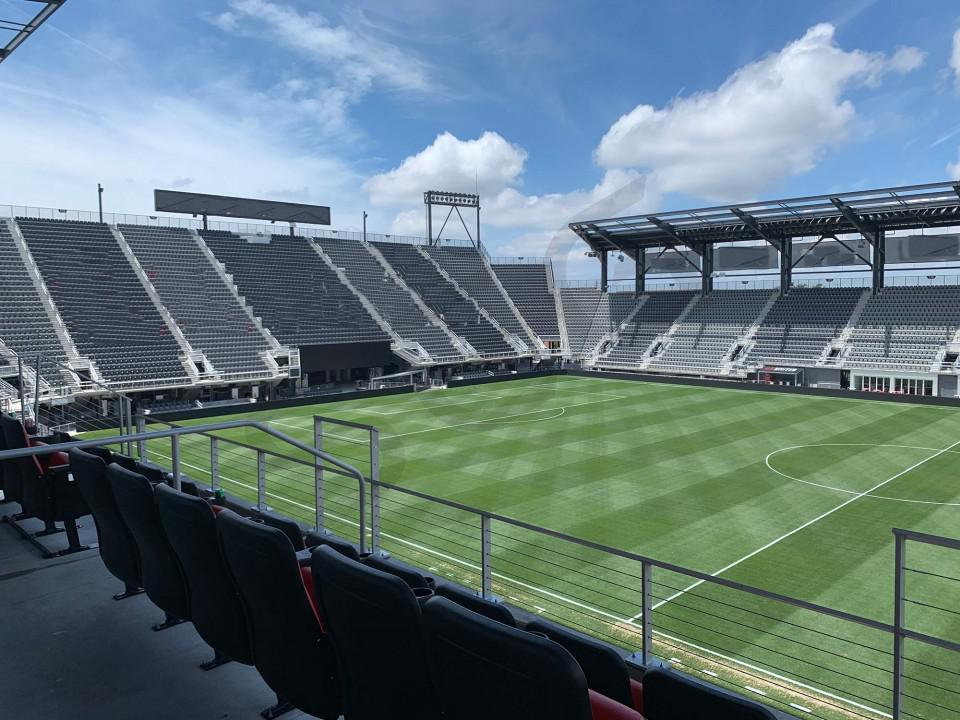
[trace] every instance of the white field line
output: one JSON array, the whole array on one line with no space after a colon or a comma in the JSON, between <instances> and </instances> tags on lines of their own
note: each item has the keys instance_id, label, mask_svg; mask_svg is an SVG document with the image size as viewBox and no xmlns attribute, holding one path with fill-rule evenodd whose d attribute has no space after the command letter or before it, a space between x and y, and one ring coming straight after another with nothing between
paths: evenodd
<instances>
[{"instance_id":1,"label":"white field line","mask_svg":"<svg viewBox=\"0 0 960 720\"><path fill-rule=\"evenodd\" d=\"M960 444L959 441L949 446L944 448L877 484L867 490L857 494L840 504L771 541L763 546L732 562L711 574L711 577L716 577L748 560L851 504L932 460L952 450ZM704 583L704 580L698 580L681 590L653 605L650 609L655 610L660 607L683 595ZM641 613L634 616L631 621L639 619L642 615Z\"/></svg>"},{"instance_id":2,"label":"white field line","mask_svg":"<svg viewBox=\"0 0 960 720\"><path fill-rule=\"evenodd\" d=\"M882 711L754 665L659 631L654 628L653 633L673 642L699 651L789 684L873 713L885 717L893 717ZM491 576L566 604L622 624L635 625L635 618L627 619L581 602L577 600L494 571ZM382 537L388 538L417 550L469 569L475 572L481 572L482 568L475 564L389 533L381 532ZM267 491L265 495L309 511L316 512L316 508ZM257 491L256 487L228 477L221 473L219 477L223 480L252 491ZM326 511L325 515L345 524L359 527L359 523ZM209 474L209 470L186 462L181 461L181 465ZM170 460L169 456L152 451L157 456ZM716 675L709 671L702 671L709 675Z\"/></svg>"},{"instance_id":3,"label":"white field line","mask_svg":"<svg viewBox=\"0 0 960 720\"><path fill-rule=\"evenodd\" d=\"M588 390L582 390L563 387L559 387L560 384L555 385L544 383L539 384L531 384L516 388L513 390L518 391L533 388L544 388L556 391L596 396L605 396L617 399L627 399L628 396L617 395L612 393L597 392Z\"/></svg>"},{"instance_id":4,"label":"white field line","mask_svg":"<svg viewBox=\"0 0 960 720\"><path fill-rule=\"evenodd\" d=\"M418 407L396 410L391 412L383 411L369 411L375 414L385 416L390 416L413 412L417 412L427 410L442 410L448 407L452 407L457 406L503 399L503 396L484 394L484 397L476 400L469 400L460 402L446 403L430 403L424 404Z\"/></svg>"}]
</instances>

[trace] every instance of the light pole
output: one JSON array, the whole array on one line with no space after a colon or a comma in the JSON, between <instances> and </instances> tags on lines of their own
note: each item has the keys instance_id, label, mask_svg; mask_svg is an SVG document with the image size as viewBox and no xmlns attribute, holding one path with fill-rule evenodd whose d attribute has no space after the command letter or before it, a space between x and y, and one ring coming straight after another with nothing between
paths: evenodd
<instances>
[{"instance_id":1,"label":"light pole","mask_svg":"<svg viewBox=\"0 0 960 720\"><path fill-rule=\"evenodd\" d=\"M363 240L365 243L367 239L367 232L366 223L368 215L366 211L363 211L363 219L362 226L363 230L362 234Z\"/></svg>"},{"instance_id":2,"label":"light pole","mask_svg":"<svg viewBox=\"0 0 960 720\"><path fill-rule=\"evenodd\" d=\"M97 188L98 194L99 222L103 224L103 208L102 197L104 190L103 186L99 182Z\"/></svg>"}]
</instances>

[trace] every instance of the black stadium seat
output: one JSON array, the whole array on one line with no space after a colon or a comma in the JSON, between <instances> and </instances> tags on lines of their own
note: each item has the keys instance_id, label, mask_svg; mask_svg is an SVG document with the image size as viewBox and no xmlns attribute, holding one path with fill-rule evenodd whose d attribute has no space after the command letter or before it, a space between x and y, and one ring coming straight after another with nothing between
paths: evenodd
<instances>
[{"instance_id":1,"label":"black stadium seat","mask_svg":"<svg viewBox=\"0 0 960 720\"><path fill-rule=\"evenodd\" d=\"M143 585L147 597L166 614L165 622L152 626L155 631L163 630L190 619L189 601L183 575L178 560L165 534L153 493L153 486L146 477L123 468L116 464L110 464L106 472L117 504L124 522L136 541L141 561Z\"/></svg>"},{"instance_id":2,"label":"black stadium seat","mask_svg":"<svg viewBox=\"0 0 960 720\"><path fill-rule=\"evenodd\" d=\"M436 591L437 595L451 600L462 606L488 618L512 627L517 627L516 619L505 605L482 598L476 593L453 583L445 582L438 584Z\"/></svg>"},{"instance_id":3,"label":"black stadium seat","mask_svg":"<svg viewBox=\"0 0 960 720\"><path fill-rule=\"evenodd\" d=\"M339 692L334 649L325 634L320 617L308 591L295 551L288 537L281 530L244 518L228 509L217 515L216 524L226 563L237 588L250 627L254 664L267 684L278 696L278 705L261 714L266 718L275 717L292 706L312 715L333 720L340 714Z\"/></svg>"},{"instance_id":4,"label":"black stadium seat","mask_svg":"<svg viewBox=\"0 0 960 720\"><path fill-rule=\"evenodd\" d=\"M7 516L7 520L22 536L33 544L46 557L61 556L89 549L80 543L76 520L91 513L69 472L69 460L62 452L53 454L15 458L4 461L4 482L10 486L12 498L20 504L23 512L17 516ZM6 449L11 450L24 449L44 443L29 437L21 421L11 416L0 414L0 424ZM53 552L40 543L37 538L65 531L68 539L68 548ZM45 529L36 533L30 533L18 524L18 520L32 517L44 522ZM55 526L58 521L64 524L63 531Z\"/></svg>"},{"instance_id":5,"label":"black stadium seat","mask_svg":"<svg viewBox=\"0 0 960 720\"><path fill-rule=\"evenodd\" d=\"M526 720L591 720L591 711L587 685L582 672L571 654L554 642L483 617L444 598L436 597L425 603L423 618L428 649L446 718L450 720L488 720L492 718L522 718Z\"/></svg>"},{"instance_id":6,"label":"black stadium seat","mask_svg":"<svg viewBox=\"0 0 960 720\"><path fill-rule=\"evenodd\" d=\"M331 547L340 553L356 561L361 561L361 556L356 545L336 535L326 532L320 532L312 531L306 534L305 542L307 547L312 548L320 546L327 546Z\"/></svg>"},{"instance_id":7,"label":"black stadium seat","mask_svg":"<svg viewBox=\"0 0 960 720\"><path fill-rule=\"evenodd\" d=\"M180 562L186 580L190 604L191 619L198 633L215 652L214 660L200 666L206 671L232 659L250 665L253 661L246 618L219 544L214 510L207 502L161 484L156 486L154 492L164 530L169 541Z\"/></svg>"},{"instance_id":8,"label":"black stadium seat","mask_svg":"<svg viewBox=\"0 0 960 720\"><path fill-rule=\"evenodd\" d=\"M81 493L92 512L96 525L100 555L108 571L123 583L125 588L123 592L115 595L113 599L120 600L143 592L139 552L134 538L125 524L115 500L107 473L108 460L112 460L110 450L98 449L96 454L75 447L69 452L71 470Z\"/></svg>"},{"instance_id":9,"label":"black stadium seat","mask_svg":"<svg viewBox=\"0 0 960 720\"><path fill-rule=\"evenodd\" d=\"M645 673L643 680L644 694L644 714L647 720L715 720L720 717L726 720L775 720L775 716L767 709L756 703L709 686L693 679L672 671L653 669Z\"/></svg>"},{"instance_id":10,"label":"black stadium seat","mask_svg":"<svg viewBox=\"0 0 960 720\"><path fill-rule=\"evenodd\" d=\"M416 587L435 589L435 581L432 577L423 575L417 568L389 557L381 553L373 553L362 558L362 562L372 568L400 577L412 588Z\"/></svg>"},{"instance_id":11,"label":"black stadium seat","mask_svg":"<svg viewBox=\"0 0 960 720\"><path fill-rule=\"evenodd\" d=\"M316 592L336 653L342 679L344 716L353 720L377 720L390 717L427 719L440 717L438 700L432 682L421 630L421 609L417 596L404 580L350 559L328 545L314 549L311 564Z\"/></svg>"},{"instance_id":12,"label":"black stadium seat","mask_svg":"<svg viewBox=\"0 0 960 720\"><path fill-rule=\"evenodd\" d=\"M642 712L642 691L640 683L631 679L624 659L609 645L600 642L593 638L536 617L525 628L531 632L539 632L566 648L575 658L583 671L590 689L602 694L607 697Z\"/></svg>"}]
</instances>

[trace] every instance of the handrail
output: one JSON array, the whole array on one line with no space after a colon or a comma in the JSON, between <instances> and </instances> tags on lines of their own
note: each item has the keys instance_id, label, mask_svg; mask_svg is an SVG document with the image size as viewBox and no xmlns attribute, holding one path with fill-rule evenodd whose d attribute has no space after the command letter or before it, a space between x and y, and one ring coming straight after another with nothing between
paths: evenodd
<instances>
[{"instance_id":1,"label":"handrail","mask_svg":"<svg viewBox=\"0 0 960 720\"><path fill-rule=\"evenodd\" d=\"M359 470L329 454L308 445L259 421L245 420L235 420L194 426L176 426L163 430L137 432L133 434L74 441L63 443L0 451L0 460L11 459L64 452L74 449L81 449L111 445L120 445L164 438L178 438L183 435L196 434L207 434L211 432L243 428L252 428L265 433L338 468L358 481L359 501L360 546L362 551L365 547L366 525L366 495L365 478ZM180 478L179 459L176 455L173 464L174 484L179 490Z\"/></svg>"}]
</instances>

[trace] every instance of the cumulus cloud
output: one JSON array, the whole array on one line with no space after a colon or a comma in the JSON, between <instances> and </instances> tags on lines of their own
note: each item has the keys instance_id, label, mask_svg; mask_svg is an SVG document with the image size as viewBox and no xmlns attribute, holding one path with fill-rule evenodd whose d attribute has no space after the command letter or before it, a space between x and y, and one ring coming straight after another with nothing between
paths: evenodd
<instances>
[{"instance_id":1,"label":"cumulus cloud","mask_svg":"<svg viewBox=\"0 0 960 720\"><path fill-rule=\"evenodd\" d=\"M528 153L523 148L508 141L496 132L485 132L479 138L462 140L449 133L442 133L425 149L405 159L395 168L370 178L363 186L377 206L400 208L421 203L423 190L436 189L464 192L478 191L481 196L484 222L497 227L526 228L552 227L586 215L607 216L623 212L641 202L650 209L656 202L642 176L634 170L612 169L607 171L593 188L531 196L520 190ZM395 217L391 231L397 234L423 234L424 216L422 210L404 210Z\"/></svg>"},{"instance_id":2,"label":"cumulus cloud","mask_svg":"<svg viewBox=\"0 0 960 720\"><path fill-rule=\"evenodd\" d=\"M960 93L960 29L958 29L953 36L951 57L949 63L951 69L954 74L954 81L957 92Z\"/></svg>"},{"instance_id":3,"label":"cumulus cloud","mask_svg":"<svg viewBox=\"0 0 960 720\"><path fill-rule=\"evenodd\" d=\"M845 140L856 117L855 106L845 95L854 86L876 86L887 73L908 73L923 64L923 54L915 48L900 48L891 56L857 50L845 51L836 44L834 26L820 23L776 53L738 69L718 89L676 99L661 109L642 103L616 121L602 139L595 153L596 161L605 168L637 168L650 171L652 180L665 192L683 192L714 200L751 197L782 179L812 169L825 148Z\"/></svg>"}]
</instances>

